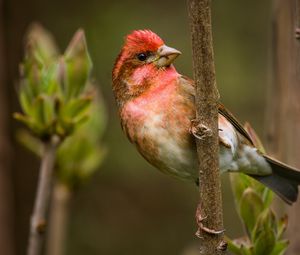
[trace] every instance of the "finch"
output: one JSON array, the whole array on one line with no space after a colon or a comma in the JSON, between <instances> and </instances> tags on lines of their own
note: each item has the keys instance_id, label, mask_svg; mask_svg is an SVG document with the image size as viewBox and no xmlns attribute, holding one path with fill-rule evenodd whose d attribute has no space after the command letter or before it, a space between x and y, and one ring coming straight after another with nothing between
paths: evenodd
<instances>
[{"instance_id":1,"label":"finch","mask_svg":"<svg viewBox=\"0 0 300 255\"><path fill-rule=\"evenodd\" d=\"M151 164L162 172L180 179L197 182L198 177L197 156L195 138L191 133L191 121L195 119L196 112L195 105L195 86L193 81L187 77L178 73L172 63L182 52L167 46L161 38L150 30L137 30L128 35L113 68L112 75L113 92L117 103L122 128L130 142L134 144L141 155ZM300 172L293 168L262 153L255 147L251 137L236 119L224 106L220 104L218 121L219 129L219 167L221 172L242 172L254 178L270 188L286 202L290 205L297 200L298 188L300 181Z\"/></svg>"}]
</instances>

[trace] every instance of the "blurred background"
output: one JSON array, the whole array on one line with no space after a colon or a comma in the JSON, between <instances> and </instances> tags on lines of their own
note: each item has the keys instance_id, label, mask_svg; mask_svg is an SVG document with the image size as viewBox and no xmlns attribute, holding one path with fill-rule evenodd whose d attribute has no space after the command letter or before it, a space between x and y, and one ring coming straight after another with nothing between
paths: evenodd
<instances>
[{"instance_id":1,"label":"blurred background","mask_svg":"<svg viewBox=\"0 0 300 255\"><path fill-rule=\"evenodd\" d=\"M6 135L0 138L7 141L11 150L0 153L10 170L8 173L1 173L5 179L2 193L1 198L7 205L5 213L9 214L6 226L12 232L7 234L7 238L12 236L16 254L25 254L26 249L30 215L32 211L38 173L38 159L18 144L15 139L15 133L19 125L11 118L12 113L19 110L16 91L18 76L18 65L23 55L23 38L30 23L34 21L39 22L52 33L63 51L76 30L81 26L85 31L89 50L94 65L93 74L103 95L107 111L108 125L103 142L109 151L99 171L83 187L75 192L71 205L71 216L67 232L66 255L127 254L178 254L187 255L197 244L195 220L194 216L198 197L198 190L194 185L175 180L158 172L144 160L127 140L121 131L111 88L111 71L116 57L120 50L125 35L136 29L151 29L163 38L167 45L179 49L183 54L177 59L175 64L180 73L192 76L191 48L186 1L144 1L88 0L84 1L72 0L0 0L3 36L0 41L4 46L0 56L2 68L6 71L1 74L5 81L1 98L4 108L0 109L1 119ZM261 137L263 134L264 114L268 76L270 32L271 26L271 1L244 1L232 0L230 1L213 1L213 29L217 82L222 102L242 121L250 121ZM235 210L227 175L223 177L223 195L225 226L227 235L234 237L241 235L242 228Z\"/></svg>"}]
</instances>

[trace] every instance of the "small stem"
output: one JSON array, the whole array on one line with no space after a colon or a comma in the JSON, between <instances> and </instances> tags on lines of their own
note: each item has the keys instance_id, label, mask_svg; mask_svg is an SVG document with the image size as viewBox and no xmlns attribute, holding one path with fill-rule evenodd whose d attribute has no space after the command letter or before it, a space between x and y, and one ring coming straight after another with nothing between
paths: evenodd
<instances>
[{"instance_id":1,"label":"small stem","mask_svg":"<svg viewBox=\"0 0 300 255\"><path fill-rule=\"evenodd\" d=\"M47 241L47 255L61 255L65 254L65 239L68 226L68 221L70 209L70 205L72 197L72 191L64 184L58 182L54 184L53 195L50 212L50 222L49 233Z\"/></svg>"},{"instance_id":2,"label":"small stem","mask_svg":"<svg viewBox=\"0 0 300 255\"><path fill-rule=\"evenodd\" d=\"M42 254L42 252L45 236L47 221L47 214L51 198L52 182L55 162L56 154L57 147L59 143L59 139L55 136L48 142L44 144L44 149L41 164L37 192L35 201L34 208L31 220L30 233L27 255L38 255Z\"/></svg>"}]
</instances>

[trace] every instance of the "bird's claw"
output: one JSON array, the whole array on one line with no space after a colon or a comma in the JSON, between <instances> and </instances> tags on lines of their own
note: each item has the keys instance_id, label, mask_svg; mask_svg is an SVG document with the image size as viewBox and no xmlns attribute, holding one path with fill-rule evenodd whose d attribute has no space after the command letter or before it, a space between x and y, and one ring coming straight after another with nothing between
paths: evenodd
<instances>
[{"instance_id":1,"label":"bird's claw","mask_svg":"<svg viewBox=\"0 0 300 255\"><path fill-rule=\"evenodd\" d=\"M215 235L219 235L224 233L225 231L225 229L219 230L212 229L207 227L203 225L203 220L204 222L207 218L207 216L202 217L201 213L197 212L196 218L198 226L198 232L197 230L196 235L198 238L202 238L202 237L201 233L204 232L208 234Z\"/></svg>"},{"instance_id":2,"label":"bird's claw","mask_svg":"<svg viewBox=\"0 0 300 255\"><path fill-rule=\"evenodd\" d=\"M198 238L202 238L202 237L201 233L204 232L208 234L215 235L219 235L224 233L225 231L225 229L219 230L217 230L206 227L201 223L200 225L199 223L199 228L197 232L196 231L196 235Z\"/></svg>"},{"instance_id":3,"label":"bird's claw","mask_svg":"<svg viewBox=\"0 0 300 255\"><path fill-rule=\"evenodd\" d=\"M194 120L191 120L191 125L190 130L189 130L191 134L198 139L203 140L204 138L212 136L212 130L210 129L205 125L201 123L200 122L200 121L196 119L192 119Z\"/></svg>"}]
</instances>

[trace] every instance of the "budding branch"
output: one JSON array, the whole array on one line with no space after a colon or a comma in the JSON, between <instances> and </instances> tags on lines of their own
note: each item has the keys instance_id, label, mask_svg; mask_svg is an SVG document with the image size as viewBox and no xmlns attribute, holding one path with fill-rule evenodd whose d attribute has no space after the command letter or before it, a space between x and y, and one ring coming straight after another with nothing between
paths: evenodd
<instances>
[{"instance_id":1,"label":"budding branch","mask_svg":"<svg viewBox=\"0 0 300 255\"><path fill-rule=\"evenodd\" d=\"M30 232L28 248L27 255L38 255L42 254L44 243L47 224L47 217L51 196L53 177L54 168L55 164L56 152L59 142L59 138L54 135L53 139L45 143L44 148L40 170L39 177L38 186L34 208L31 220Z\"/></svg>"}]
</instances>

